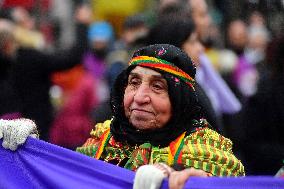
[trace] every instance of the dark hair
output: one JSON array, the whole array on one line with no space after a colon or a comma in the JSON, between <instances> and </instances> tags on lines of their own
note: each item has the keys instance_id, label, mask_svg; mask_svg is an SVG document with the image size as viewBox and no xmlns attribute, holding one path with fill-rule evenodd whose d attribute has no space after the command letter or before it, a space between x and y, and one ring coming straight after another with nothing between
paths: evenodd
<instances>
[{"instance_id":1,"label":"dark hair","mask_svg":"<svg viewBox=\"0 0 284 189\"><path fill-rule=\"evenodd\" d=\"M170 20L172 19L165 20L167 19L162 19L151 28L149 33L148 36L148 41L147 39L148 44L162 44L164 43L171 44L177 47L181 48L182 46L195 30L195 27L193 23L190 19L183 19L182 18L178 19Z\"/></svg>"},{"instance_id":2,"label":"dark hair","mask_svg":"<svg viewBox=\"0 0 284 189\"><path fill-rule=\"evenodd\" d=\"M159 6L158 12L157 15L157 20L158 22L161 20L169 20L186 19L190 19L191 17L190 10L189 12L188 5L189 3L185 2L188 0L178 0L180 1L170 2L165 5Z\"/></svg>"},{"instance_id":3,"label":"dark hair","mask_svg":"<svg viewBox=\"0 0 284 189\"><path fill-rule=\"evenodd\" d=\"M123 24L123 29L130 29L142 26L145 26L146 24L146 20L144 15L138 14L136 15L130 16L126 18Z\"/></svg>"},{"instance_id":4,"label":"dark hair","mask_svg":"<svg viewBox=\"0 0 284 189\"><path fill-rule=\"evenodd\" d=\"M271 70L271 75L272 79L278 79L283 80L284 78L284 35L280 35L282 36L278 36L271 41L268 46L267 49L266 57L266 61Z\"/></svg>"},{"instance_id":5,"label":"dark hair","mask_svg":"<svg viewBox=\"0 0 284 189\"><path fill-rule=\"evenodd\" d=\"M192 120L200 118L198 102L194 89L182 81L178 82L175 81L176 77L169 73L158 70L154 71L160 72L167 81L170 100L172 103L172 117L165 127L157 129L153 131L137 131L134 127L130 125L124 113L123 101L124 93L127 83L128 76L130 72L135 66L130 66L118 76L111 94L111 101L114 118L111 125L111 131L116 140L129 143L130 144L140 144L148 142L156 146L166 146L185 131L190 132L193 130ZM183 51L173 45L163 44L156 44L154 45L147 46L140 49L134 53L133 57L140 56L150 56L165 60L172 63L194 78L196 69L191 60ZM166 52L163 54L156 53L162 49Z\"/></svg>"}]
</instances>

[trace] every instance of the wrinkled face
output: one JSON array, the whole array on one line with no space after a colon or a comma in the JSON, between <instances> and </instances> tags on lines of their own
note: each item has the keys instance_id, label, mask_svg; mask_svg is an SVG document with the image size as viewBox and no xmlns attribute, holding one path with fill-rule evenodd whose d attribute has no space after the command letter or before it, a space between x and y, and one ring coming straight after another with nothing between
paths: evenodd
<instances>
[{"instance_id":1,"label":"wrinkled face","mask_svg":"<svg viewBox=\"0 0 284 189\"><path fill-rule=\"evenodd\" d=\"M168 93L168 86L166 81L161 74L151 69L138 66L130 72L128 79L128 84L125 90L124 99L124 108L125 114L131 124L136 128L140 130L152 130L158 128L163 128L170 119L172 114L171 111L171 104Z\"/></svg>"}]
</instances>

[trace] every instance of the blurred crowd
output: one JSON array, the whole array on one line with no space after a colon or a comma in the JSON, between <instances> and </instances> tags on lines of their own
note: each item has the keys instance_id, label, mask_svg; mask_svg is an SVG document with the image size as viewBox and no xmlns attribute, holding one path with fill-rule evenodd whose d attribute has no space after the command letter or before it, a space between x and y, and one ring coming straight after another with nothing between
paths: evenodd
<instances>
[{"instance_id":1,"label":"blurred crowd","mask_svg":"<svg viewBox=\"0 0 284 189\"><path fill-rule=\"evenodd\" d=\"M161 43L173 44L188 53L197 66L196 89L201 107L204 111L204 116L214 128L233 141L236 155L243 161L248 175L274 175L283 164L284 156L284 88L284 2L279 0L241 0L237 1L223 0L119 0L115 1L107 0L80 1L64 0L36 0L16 1L2 0L0 6L0 119L10 119L24 117L34 120L39 128L41 139L73 150L84 143L94 125L112 117L109 98L112 86L117 75L127 66L131 53L138 48L148 44ZM195 37L188 37L192 33L196 33Z\"/></svg>"}]
</instances>

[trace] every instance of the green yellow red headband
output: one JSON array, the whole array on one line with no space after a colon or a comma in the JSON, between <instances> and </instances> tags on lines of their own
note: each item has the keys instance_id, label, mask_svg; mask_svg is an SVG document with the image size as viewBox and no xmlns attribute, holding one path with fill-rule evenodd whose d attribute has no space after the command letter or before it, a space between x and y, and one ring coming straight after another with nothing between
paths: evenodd
<instances>
[{"instance_id":1,"label":"green yellow red headband","mask_svg":"<svg viewBox=\"0 0 284 189\"><path fill-rule=\"evenodd\" d=\"M187 84L194 90L195 90L194 87L195 80L191 77L185 72L176 66L172 63L165 60L159 59L154 57L144 56L137 56L130 60L129 65L137 65L145 67L155 68L169 73L175 76L176 76L182 80Z\"/></svg>"}]
</instances>

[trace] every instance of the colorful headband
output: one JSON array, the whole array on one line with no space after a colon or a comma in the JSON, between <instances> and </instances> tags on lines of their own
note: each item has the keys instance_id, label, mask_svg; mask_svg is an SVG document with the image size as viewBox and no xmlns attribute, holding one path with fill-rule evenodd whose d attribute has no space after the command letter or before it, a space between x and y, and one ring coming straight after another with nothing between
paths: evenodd
<instances>
[{"instance_id":1,"label":"colorful headband","mask_svg":"<svg viewBox=\"0 0 284 189\"><path fill-rule=\"evenodd\" d=\"M159 59L154 57L144 56L137 56L130 60L129 65L137 65L146 67L155 68L169 73L175 76L176 76L182 80L187 84L194 90L195 90L194 88L195 80L191 77L185 72L176 66L172 63L165 60Z\"/></svg>"}]
</instances>

